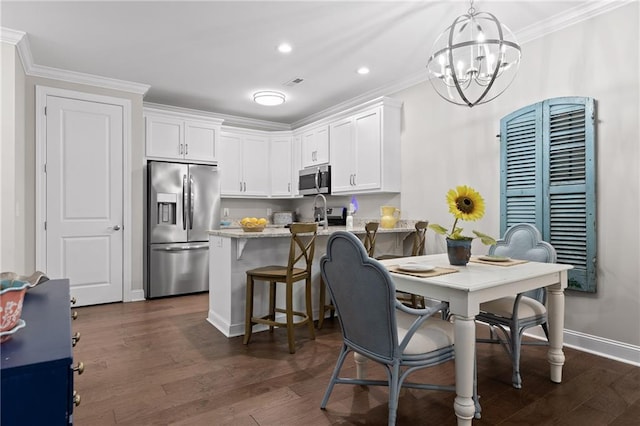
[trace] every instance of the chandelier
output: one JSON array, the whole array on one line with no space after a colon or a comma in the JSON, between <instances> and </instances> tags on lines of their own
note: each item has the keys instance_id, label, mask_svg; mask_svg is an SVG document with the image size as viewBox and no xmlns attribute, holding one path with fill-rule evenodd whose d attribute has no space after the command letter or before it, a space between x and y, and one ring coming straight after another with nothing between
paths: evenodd
<instances>
[{"instance_id":1,"label":"chandelier","mask_svg":"<svg viewBox=\"0 0 640 426\"><path fill-rule=\"evenodd\" d=\"M490 13L476 11L471 0L469 9L466 14L458 16L454 21L438 38L434 44L433 53L429 58L427 68L432 86L442 98L454 104L472 107L493 100L507 89L516 75L520 62L521 50L512 32Z\"/></svg>"}]
</instances>

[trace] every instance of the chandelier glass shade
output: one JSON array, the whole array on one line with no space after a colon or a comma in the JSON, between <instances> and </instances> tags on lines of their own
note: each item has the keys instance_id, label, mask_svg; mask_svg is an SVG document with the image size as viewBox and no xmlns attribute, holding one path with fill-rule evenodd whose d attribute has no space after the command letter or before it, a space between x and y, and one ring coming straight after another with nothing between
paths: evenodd
<instances>
[{"instance_id":1,"label":"chandelier glass shade","mask_svg":"<svg viewBox=\"0 0 640 426\"><path fill-rule=\"evenodd\" d=\"M521 56L521 50L512 32L491 13L477 12L473 7L473 0L467 13L459 16L453 22L438 38L435 43L427 64L430 82L438 94L444 99L454 104L472 107L493 100L507 89L517 73Z\"/></svg>"}]
</instances>

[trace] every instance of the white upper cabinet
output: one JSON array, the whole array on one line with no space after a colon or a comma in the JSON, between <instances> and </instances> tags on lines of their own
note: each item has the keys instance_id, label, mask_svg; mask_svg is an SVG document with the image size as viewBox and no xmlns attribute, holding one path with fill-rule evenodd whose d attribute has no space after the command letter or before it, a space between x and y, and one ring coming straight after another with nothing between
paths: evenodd
<instances>
[{"instance_id":1,"label":"white upper cabinet","mask_svg":"<svg viewBox=\"0 0 640 426\"><path fill-rule=\"evenodd\" d=\"M260 134L228 131L221 132L219 161L221 182L221 196L253 197L268 197L270 180L269 151L269 141L267 137Z\"/></svg>"},{"instance_id":2,"label":"white upper cabinet","mask_svg":"<svg viewBox=\"0 0 640 426\"><path fill-rule=\"evenodd\" d=\"M156 159L200 162L207 163L215 163L218 159L218 141L222 120L191 115L184 113L174 113L157 109L144 108L146 138L145 143L145 151L146 157Z\"/></svg>"},{"instance_id":3,"label":"white upper cabinet","mask_svg":"<svg viewBox=\"0 0 640 426\"><path fill-rule=\"evenodd\" d=\"M290 197L297 192L297 185L294 185L293 152L292 140L290 136L283 136L279 137L272 137L270 140L271 189L271 197Z\"/></svg>"},{"instance_id":4,"label":"white upper cabinet","mask_svg":"<svg viewBox=\"0 0 640 426\"><path fill-rule=\"evenodd\" d=\"M329 163L329 129L327 125L323 125L306 131L302 135L302 168L310 167Z\"/></svg>"},{"instance_id":5,"label":"white upper cabinet","mask_svg":"<svg viewBox=\"0 0 640 426\"><path fill-rule=\"evenodd\" d=\"M384 99L372 105L330 124L330 130L332 178L332 194L387 192L400 192L401 186L401 162L400 135L401 131L400 116L400 104L390 99Z\"/></svg>"}]
</instances>

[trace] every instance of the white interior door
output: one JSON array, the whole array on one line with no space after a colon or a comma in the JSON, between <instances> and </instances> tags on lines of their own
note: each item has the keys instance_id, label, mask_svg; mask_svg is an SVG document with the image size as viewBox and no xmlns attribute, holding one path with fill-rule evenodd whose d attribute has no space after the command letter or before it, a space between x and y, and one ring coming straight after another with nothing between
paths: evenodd
<instances>
[{"instance_id":1,"label":"white interior door","mask_svg":"<svg viewBox=\"0 0 640 426\"><path fill-rule=\"evenodd\" d=\"M76 298L78 305L89 305L123 300L123 110L122 106L48 95L46 100L46 273L51 278L70 278L72 296Z\"/></svg>"}]
</instances>

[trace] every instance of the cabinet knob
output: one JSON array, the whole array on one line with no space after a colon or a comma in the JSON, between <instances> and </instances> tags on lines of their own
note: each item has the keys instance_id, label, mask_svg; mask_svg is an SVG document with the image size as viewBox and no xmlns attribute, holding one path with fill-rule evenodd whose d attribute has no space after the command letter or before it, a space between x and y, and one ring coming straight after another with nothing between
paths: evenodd
<instances>
[{"instance_id":1,"label":"cabinet knob","mask_svg":"<svg viewBox=\"0 0 640 426\"><path fill-rule=\"evenodd\" d=\"M72 367L72 370L76 372L80 375L83 374L85 367L83 363L84 362L78 362L78 364L76 366Z\"/></svg>"},{"instance_id":2,"label":"cabinet knob","mask_svg":"<svg viewBox=\"0 0 640 426\"><path fill-rule=\"evenodd\" d=\"M80 405L81 401L81 397L74 389L73 394L73 402L76 407Z\"/></svg>"},{"instance_id":3,"label":"cabinet knob","mask_svg":"<svg viewBox=\"0 0 640 426\"><path fill-rule=\"evenodd\" d=\"M71 318L74 320L76 320L78 316L78 312L77 311L73 311L71 315Z\"/></svg>"},{"instance_id":4,"label":"cabinet knob","mask_svg":"<svg viewBox=\"0 0 640 426\"><path fill-rule=\"evenodd\" d=\"M76 303L76 298L74 297L72 297L70 301L71 303L71 304L75 305Z\"/></svg>"},{"instance_id":5,"label":"cabinet knob","mask_svg":"<svg viewBox=\"0 0 640 426\"><path fill-rule=\"evenodd\" d=\"M80 339L80 334L81 333L77 332L72 336L72 346L75 347L77 343Z\"/></svg>"}]
</instances>

